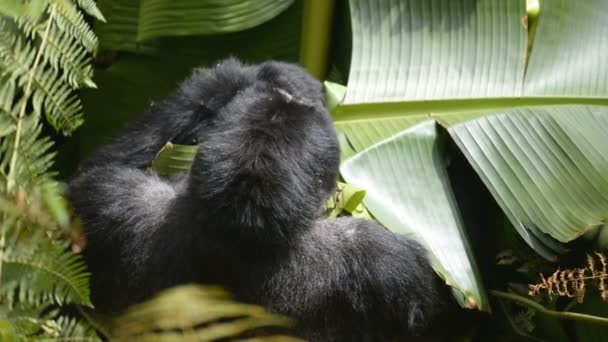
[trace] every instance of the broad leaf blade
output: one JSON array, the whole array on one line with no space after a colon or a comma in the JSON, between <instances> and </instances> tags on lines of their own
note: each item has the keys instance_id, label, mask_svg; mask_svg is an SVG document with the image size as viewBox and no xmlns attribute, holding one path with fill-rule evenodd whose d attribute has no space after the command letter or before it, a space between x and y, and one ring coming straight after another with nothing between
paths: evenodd
<instances>
[{"instance_id":1,"label":"broad leaf blade","mask_svg":"<svg viewBox=\"0 0 608 342\"><path fill-rule=\"evenodd\" d=\"M458 100L442 100L386 103L366 103L347 105L339 105L331 112L337 130L345 135L355 151L360 151L397 133L431 118L436 119L446 125L458 123L465 121L496 111L501 108L508 108L522 100L510 99Z\"/></svg>"},{"instance_id":2,"label":"broad leaf blade","mask_svg":"<svg viewBox=\"0 0 608 342\"><path fill-rule=\"evenodd\" d=\"M175 36L209 34L215 34L240 31L254 27L275 17L292 4L294 0L224 0L220 1L214 0L189 0L184 1L164 0L141 0L141 6L137 40L141 41L166 36Z\"/></svg>"},{"instance_id":3,"label":"broad leaf blade","mask_svg":"<svg viewBox=\"0 0 608 342\"><path fill-rule=\"evenodd\" d=\"M428 248L433 258L435 270L452 286L459 292L457 299L462 306L484 310L489 310L489 305L478 270L464 232L460 214L451 189L446 169L442 142L437 133L437 122L427 121L371 147L345 162L341 168L342 174L347 182L366 190L365 204L374 216L389 229L398 233L411 234Z\"/></svg>"},{"instance_id":4,"label":"broad leaf blade","mask_svg":"<svg viewBox=\"0 0 608 342\"><path fill-rule=\"evenodd\" d=\"M568 105L564 106L545 106L516 108L505 112L456 125L448 130L506 214L525 240L544 257L551 257L546 253L551 251L560 252L560 247L555 240L566 242L573 240L588 230L603 223L608 217L608 146L605 141L608 128L608 106L588 106ZM538 249L538 242L546 246L546 250Z\"/></svg>"},{"instance_id":5,"label":"broad leaf blade","mask_svg":"<svg viewBox=\"0 0 608 342\"><path fill-rule=\"evenodd\" d=\"M139 18L140 0L99 0L98 7L108 21L95 23L94 28L95 32L99 39L101 50L115 50L134 51L138 50L138 45L136 41Z\"/></svg>"},{"instance_id":6,"label":"broad leaf blade","mask_svg":"<svg viewBox=\"0 0 608 342\"><path fill-rule=\"evenodd\" d=\"M608 63L606 63L608 52L608 1L600 0L573 1L568 0L542 0L539 20L525 80L524 92L527 96L573 96L604 97L608 96Z\"/></svg>"},{"instance_id":7,"label":"broad leaf blade","mask_svg":"<svg viewBox=\"0 0 608 342\"><path fill-rule=\"evenodd\" d=\"M362 202L365 195L365 191L356 187L351 184L347 184L340 182L338 182L336 190L333 196L330 197L326 202L325 206L327 217L334 218L342 213L346 212L354 216L370 218L365 207L363 206Z\"/></svg>"},{"instance_id":8,"label":"broad leaf blade","mask_svg":"<svg viewBox=\"0 0 608 342\"><path fill-rule=\"evenodd\" d=\"M520 96L525 65L527 33L522 21L526 14L525 0L507 1L483 0L471 1L433 0L384 1L350 0L353 38L353 52L346 98L345 103L377 102L447 98Z\"/></svg>"},{"instance_id":9,"label":"broad leaf blade","mask_svg":"<svg viewBox=\"0 0 608 342\"><path fill-rule=\"evenodd\" d=\"M526 0L498 1L494 0L464 1L432 0L384 1L350 0L353 39L352 60L345 101L332 110L337 129L346 135L355 150L359 151L432 116L448 126L515 106L577 103L592 104L606 104L607 66L602 60L608 41L608 34L604 34L607 13L605 1L593 0L590 4L561 0L542 1L540 29L535 36L531 62L526 76ZM558 92L539 91L543 87L553 87L565 90ZM579 37L588 37L597 44L589 44ZM584 71L585 78L575 72L579 69ZM581 44L587 44L582 49L571 49ZM566 78L562 70L566 71L573 82ZM582 15L573 17L572 10ZM523 87L527 96L521 97ZM585 23L578 25L581 17Z\"/></svg>"},{"instance_id":10,"label":"broad leaf blade","mask_svg":"<svg viewBox=\"0 0 608 342\"><path fill-rule=\"evenodd\" d=\"M340 84L327 81L324 82L325 101L325 105L328 110L331 111L343 102L346 91L346 87Z\"/></svg>"},{"instance_id":11,"label":"broad leaf blade","mask_svg":"<svg viewBox=\"0 0 608 342\"><path fill-rule=\"evenodd\" d=\"M144 19L142 11L146 1L138 0L101 0L98 5L107 19L108 23L96 23L95 31L100 40L102 49L111 50L118 50L165 56L165 64L173 68L175 63L183 63L184 58L191 60L189 68L214 61L229 55L234 55L251 62L271 58L295 61L299 58L302 6L301 2L296 2L289 6L294 0L280 0L289 3L270 18L259 23L253 27L243 31L214 35L193 35L194 28L187 29L187 37L183 33L171 31L171 27L164 27L149 28L157 31L158 39L140 40L139 33ZM188 2L184 7L179 7L180 11L192 12L200 8L203 1ZM153 16L163 16L165 12L158 12ZM170 25L186 25L175 22ZM197 25L201 23L189 22L188 24ZM181 6L183 2L173 1ZM153 24L159 26L162 22ZM222 7L221 3L217 6Z\"/></svg>"},{"instance_id":12,"label":"broad leaf blade","mask_svg":"<svg viewBox=\"0 0 608 342\"><path fill-rule=\"evenodd\" d=\"M139 339L148 340L187 340L210 341L220 339L233 339L249 330L264 328L292 327L294 321L282 316L276 315L261 307L237 302L231 299L228 293L216 287L205 287L194 285L182 285L165 290L145 302L137 304L131 307L123 314L118 317L110 317L94 311L86 310L85 314L108 334L110 339L125 340Z\"/></svg>"},{"instance_id":13,"label":"broad leaf blade","mask_svg":"<svg viewBox=\"0 0 608 342\"><path fill-rule=\"evenodd\" d=\"M198 145L186 145L172 144L171 142L167 142L163 148L158 152L151 164L151 169L162 176L170 176L179 173L189 173L196 154L198 150Z\"/></svg>"}]
</instances>

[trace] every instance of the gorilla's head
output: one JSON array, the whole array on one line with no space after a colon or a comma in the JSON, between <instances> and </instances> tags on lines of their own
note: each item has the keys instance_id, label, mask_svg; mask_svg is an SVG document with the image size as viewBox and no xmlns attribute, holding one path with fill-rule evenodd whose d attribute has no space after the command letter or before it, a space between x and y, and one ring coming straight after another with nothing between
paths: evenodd
<instances>
[{"instance_id":1,"label":"gorilla's head","mask_svg":"<svg viewBox=\"0 0 608 342\"><path fill-rule=\"evenodd\" d=\"M339 147L332 121L322 102L323 97L321 84L296 65L276 62L268 62L255 66L244 66L233 64L226 72L234 73L236 67L247 81L228 98L223 105L213 110L213 124L199 134L199 151L193 166L190 187L206 208L224 219L222 223L226 227L224 212L238 213L229 225L263 236L267 234L289 236L294 232L309 227L311 222L316 219L324 202L334 189L339 166ZM218 69L210 71L219 74L226 65L221 63ZM217 83L218 88L227 84Z\"/></svg>"}]
</instances>

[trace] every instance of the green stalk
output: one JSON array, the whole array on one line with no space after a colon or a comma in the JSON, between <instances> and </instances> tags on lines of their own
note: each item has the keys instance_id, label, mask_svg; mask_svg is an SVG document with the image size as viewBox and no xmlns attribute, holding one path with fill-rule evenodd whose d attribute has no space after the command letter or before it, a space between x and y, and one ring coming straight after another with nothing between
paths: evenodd
<instances>
[{"instance_id":1,"label":"green stalk","mask_svg":"<svg viewBox=\"0 0 608 342\"><path fill-rule=\"evenodd\" d=\"M9 194L15 182L14 177L14 169L15 169L18 151L20 144L23 119L28 101L23 101L20 111L17 118L17 125L15 133L15 140L9 167L7 179L7 192ZM33 76L37 68L47 41L49 30L55 14L55 9L54 5L50 5L50 14L44 33L40 47L35 58L25 90L24 97L26 100L31 94L31 88L33 81Z\"/></svg>"},{"instance_id":2,"label":"green stalk","mask_svg":"<svg viewBox=\"0 0 608 342\"><path fill-rule=\"evenodd\" d=\"M608 318L596 316L573 312L568 312L552 310L548 309L532 300L516 294L494 290L490 290L489 293L493 296L522 304L535 310L545 315L561 319L586 322L604 325L608 325Z\"/></svg>"},{"instance_id":3,"label":"green stalk","mask_svg":"<svg viewBox=\"0 0 608 342\"><path fill-rule=\"evenodd\" d=\"M15 132L15 137L13 149L8 170L6 189L7 194L10 193L15 184L15 170L18 152L20 146L23 123L23 120L27 104L27 98L31 95L31 91L34 75L42 56L43 51L46 44L51 24L55 14L55 9L54 5L50 5L50 14L46 26L40 47L38 51L31 69L29 77L24 94L24 100L21 106L20 111L17 117L17 124ZM6 240L6 236L7 226L3 226L0 232L0 283L2 279L2 270L4 255ZM7 222L6 216L4 222Z\"/></svg>"},{"instance_id":4,"label":"green stalk","mask_svg":"<svg viewBox=\"0 0 608 342\"><path fill-rule=\"evenodd\" d=\"M327 69L328 52L331 33L332 21L332 16L335 0L304 0L301 39L300 60L300 64L304 67L316 78L322 80L325 76Z\"/></svg>"}]
</instances>

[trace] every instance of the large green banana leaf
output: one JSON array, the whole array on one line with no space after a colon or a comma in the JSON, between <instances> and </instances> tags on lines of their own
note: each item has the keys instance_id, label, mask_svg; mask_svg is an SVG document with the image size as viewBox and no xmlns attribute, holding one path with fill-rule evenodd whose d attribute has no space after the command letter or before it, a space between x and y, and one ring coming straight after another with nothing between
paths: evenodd
<instances>
[{"instance_id":1,"label":"large green banana leaf","mask_svg":"<svg viewBox=\"0 0 608 342\"><path fill-rule=\"evenodd\" d=\"M542 256L552 260L564 249L560 242L570 241L608 218L605 187L608 170L605 124L608 113L608 25L608 1L598 0L581 2L564 0L543 0L541 4L536 32L528 59L527 46L530 41L525 0L506 1L494 0L430 0L384 1L351 0L352 54L349 77L342 103L332 110L336 126L350 150L361 153L355 159L369 159L380 150L366 148L390 143L400 131L432 118L446 127L507 216L527 243ZM412 169L394 166L415 157L402 155L406 149L384 148L378 163L344 163L344 174L373 175L363 187L355 178L354 183L368 192L365 202L374 216L391 229L411 229L435 255L439 247L456 239L464 240L456 209L451 223L443 217L454 208L440 198L451 198L451 190L446 187L433 192L428 190L433 178L446 177L445 173L429 172L412 175ZM470 263L469 270L476 269L466 242L452 253L458 262L434 255L441 265L435 269L454 282L450 285L473 298L485 297L478 275L465 280L457 275L463 269L453 266ZM399 184L408 184L407 193L394 198L396 203L378 214L377 198L368 194L393 186L403 190ZM425 149L411 140L408 152L418 156ZM429 180L405 183L402 178L428 178ZM412 217L395 221L389 217L400 217L407 211ZM411 215L411 207L428 216ZM417 198L415 207L409 197ZM453 227L439 227L439 222ZM404 227L394 227L399 221ZM402 211L390 214L387 210Z\"/></svg>"},{"instance_id":2,"label":"large green banana leaf","mask_svg":"<svg viewBox=\"0 0 608 342\"><path fill-rule=\"evenodd\" d=\"M498 114L466 122L450 127L449 132L479 175L507 216L524 239L542 255L552 260L563 248L553 239L563 242L568 242L583 234L587 230L602 225L608 217L608 106L561 105L555 106L520 107Z\"/></svg>"},{"instance_id":3,"label":"large green banana leaf","mask_svg":"<svg viewBox=\"0 0 608 342\"><path fill-rule=\"evenodd\" d=\"M103 48L117 50L140 51L146 47L154 44L145 41L155 38L164 37L217 34L241 31L252 28L264 23L280 14L292 4L295 0L263 0L257 1L245 0L192 0L184 1L162 0L101 0L98 5L108 21L109 25L97 25L96 30Z\"/></svg>"},{"instance_id":4,"label":"large green banana leaf","mask_svg":"<svg viewBox=\"0 0 608 342\"><path fill-rule=\"evenodd\" d=\"M447 283L454 286L456 298L462 306L473 308L487 308L488 302L464 231L462 221L447 177L444 139L440 139L436 122L431 120L407 130L365 150L342 164L341 171L346 181L366 190L365 202L376 218L385 224L387 228L400 233L409 234L427 246L432 256L434 267ZM442 235L449 238L439 240Z\"/></svg>"},{"instance_id":5,"label":"large green banana leaf","mask_svg":"<svg viewBox=\"0 0 608 342\"><path fill-rule=\"evenodd\" d=\"M254 27L271 19L280 13L292 4L294 0L191 0L187 1L161 0L141 0L140 19L137 40L143 40L165 36L213 34L239 31Z\"/></svg>"}]
</instances>

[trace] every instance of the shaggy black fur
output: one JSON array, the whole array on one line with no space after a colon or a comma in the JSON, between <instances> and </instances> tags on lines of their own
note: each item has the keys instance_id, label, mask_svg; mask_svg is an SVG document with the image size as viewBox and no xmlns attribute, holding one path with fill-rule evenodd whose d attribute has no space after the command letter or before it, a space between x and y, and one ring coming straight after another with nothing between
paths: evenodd
<instances>
[{"instance_id":1,"label":"shaggy black fur","mask_svg":"<svg viewBox=\"0 0 608 342\"><path fill-rule=\"evenodd\" d=\"M70 185L70 201L84 223L88 243L85 255L92 274L92 297L97 308L109 312L118 311L166 287L191 282L219 284L227 288L240 300L263 305L298 319L298 334L312 341L368 341L405 340L421 332L440 308L437 279L420 245L406 237L391 233L375 222L351 218L321 219L320 209L334 188L339 166L339 147L331 120L323 106L322 85L294 65L274 61L247 67L230 58L210 70L196 72L165 100L155 105L140 119L102 147L82 165ZM144 170L167 140L177 143L198 143L199 151L190 174L166 180Z\"/></svg>"}]
</instances>

